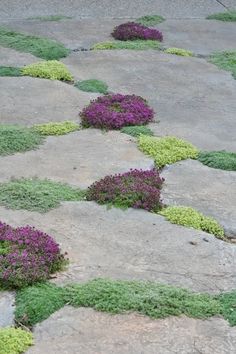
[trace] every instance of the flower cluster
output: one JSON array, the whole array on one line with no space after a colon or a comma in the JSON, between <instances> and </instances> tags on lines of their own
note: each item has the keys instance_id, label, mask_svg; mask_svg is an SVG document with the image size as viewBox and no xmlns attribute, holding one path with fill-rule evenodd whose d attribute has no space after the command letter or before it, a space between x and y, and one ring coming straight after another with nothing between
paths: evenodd
<instances>
[{"instance_id":1,"label":"flower cluster","mask_svg":"<svg viewBox=\"0 0 236 354\"><path fill-rule=\"evenodd\" d=\"M150 28L138 23L132 22L127 22L116 27L112 33L112 36L116 39L125 41L130 40L142 39L143 40L154 40L161 41L163 40L163 36L161 32L156 29Z\"/></svg>"},{"instance_id":2,"label":"flower cluster","mask_svg":"<svg viewBox=\"0 0 236 354\"><path fill-rule=\"evenodd\" d=\"M142 97L134 95L111 94L111 95L102 96L93 101L86 107L83 110L80 114L82 121L83 126L87 127L92 126L97 128L114 129L119 129L124 126L135 125L142 125L147 123L153 120L154 115L154 111L149 107L146 101Z\"/></svg>"},{"instance_id":3,"label":"flower cluster","mask_svg":"<svg viewBox=\"0 0 236 354\"><path fill-rule=\"evenodd\" d=\"M162 202L160 196L160 190L164 179L160 177L159 173L156 169L148 170L137 170L135 169L125 173L112 176L107 176L89 187L87 193L87 200L94 200L101 204L107 203L118 207L125 208L129 207L140 208L150 211L158 211L162 206Z\"/></svg>"},{"instance_id":4,"label":"flower cluster","mask_svg":"<svg viewBox=\"0 0 236 354\"><path fill-rule=\"evenodd\" d=\"M59 245L48 235L30 226L14 228L6 224L0 222L0 285L8 287L20 287L32 284L35 282L45 280L49 277L50 273L60 270L66 261L64 255L60 253Z\"/></svg>"}]
</instances>

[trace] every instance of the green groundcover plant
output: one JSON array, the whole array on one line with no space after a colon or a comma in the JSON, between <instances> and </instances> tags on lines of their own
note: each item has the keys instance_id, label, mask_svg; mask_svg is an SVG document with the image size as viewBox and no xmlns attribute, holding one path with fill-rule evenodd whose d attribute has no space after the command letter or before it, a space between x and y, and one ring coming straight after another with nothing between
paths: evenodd
<instances>
[{"instance_id":1,"label":"green groundcover plant","mask_svg":"<svg viewBox=\"0 0 236 354\"><path fill-rule=\"evenodd\" d=\"M108 85L104 82L100 80L92 79L88 80L78 81L74 86L81 90L87 92L92 92L106 94L108 93Z\"/></svg>"},{"instance_id":2,"label":"green groundcover plant","mask_svg":"<svg viewBox=\"0 0 236 354\"><path fill-rule=\"evenodd\" d=\"M169 206L161 210L159 214L165 217L169 221L174 224L176 224L201 230L214 235L219 238L224 238L224 230L217 221L210 217L206 217L201 213L194 209L190 207L178 206Z\"/></svg>"},{"instance_id":3,"label":"green groundcover plant","mask_svg":"<svg viewBox=\"0 0 236 354\"><path fill-rule=\"evenodd\" d=\"M214 151L210 152L200 152L198 158L199 161L208 166L213 168L231 171L236 171L236 153L224 151Z\"/></svg>"},{"instance_id":4,"label":"green groundcover plant","mask_svg":"<svg viewBox=\"0 0 236 354\"><path fill-rule=\"evenodd\" d=\"M56 41L41 37L28 35L23 33L16 32L12 30L2 27L0 27L0 46L11 48L16 50L20 52L25 52L30 53L37 57L47 60L55 60L68 56L71 50L66 49L63 44Z\"/></svg>"},{"instance_id":5,"label":"green groundcover plant","mask_svg":"<svg viewBox=\"0 0 236 354\"><path fill-rule=\"evenodd\" d=\"M228 51L218 52L214 53L210 56L209 61L214 64L220 68L231 72L234 78L236 79L236 50L234 51Z\"/></svg>"},{"instance_id":6,"label":"green groundcover plant","mask_svg":"<svg viewBox=\"0 0 236 354\"><path fill-rule=\"evenodd\" d=\"M26 66L22 68L21 73L22 71L22 75L26 75L34 77L49 79L54 80L69 81L73 81L73 77L64 64L56 60L51 60L49 61L44 61L31 64Z\"/></svg>"},{"instance_id":7,"label":"green groundcover plant","mask_svg":"<svg viewBox=\"0 0 236 354\"><path fill-rule=\"evenodd\" d=\"M14 77L21 76L21 68L16 67L0 66L0 76L10 76Z\"/></svg>"},{"instance_id":8,"label":"green groundcover plant","mask_svg":"<svg viewBox=\"0 0 236 354\"><path fill-rule=\"evenodd\" d=\"M68 134L68 133L76 131L80 129L80 125L72 121L65 121L61 122L51 122L43 124L35 125L34 128L39 134L46 136L55 135L59 136L60 135Z\"/></svg>"},{"instance_id":9,"label":"green groundcover plant","mask_svg":"<svg viewBox=\"0 0 236 354\"><path fill-rule=\"evenodd\" d=\"M134 22L136 22L148 27L156 26L156 25L165 21L165 18L159 15L148 15L140 17Z\"/></svg>"},{"instance_id":10,"label":"green groundcover plant","mask_svg":"<svg viewBox=\"0 0 236 354\"><path fill-rule=\"evenodd\" d=\"M142 125L138 126L127 126L122 128L121 131L123 133L130 135L134 137L139 137L140 135L144 135L153 136L154 134L151 129L146 126Z\"/></svg>"},{"instance_id":11,"label":"green groundcover plant","mask_svg":"<svg viewBox=\"0 0 236 354\"><path fill-rule=\"evenodd\" d=\"M212 19L223 21L226 22L235 22L236 20L236 10L230 10L230 11L219 13L214 14L207 17L207 19L213 20Z\"/></svg>"},{"instance_id":12,"label":"green groundcover plant","mask_svg":"<svg viewBox=\"0 0 236 354\"><path fill-rule=\"evenodd\" d=\"M91 50L114 50L118 49L123 50L121 49L136 50L144 50L151 49L158 50L162 47L161 46L160 42L155 40L132 40L128 41L111 41L101 42L96 44L92 46Z\"/></svg>"},{"instance_id":13,"label":"green groundcover plant","mask_svg":"<svg viewBox=\"0 0 236 354\"><path fill-rule=\"evenodd\" d=\"M195 147L190 143L181 139L174 137L169 136L160 138L147 136L145 135L141 135L138 140L138 146L140 150L149 156L153 158L157 167L161 168L168 164L172 164L178 161L190 158L196 159L198 155L198 151L196 147Z\"/></svg>"},{"instance_id":14,"label":"green groundcover plant","mask_svg":"<svg viewBox=\"0 0 236 354\"><path fill-rule=\"evenodd\" d=\"M70 17L62 15L52 15L48 16L41 16L28 18L29 20L33 20L48 21L57 21L55 22L63 20L72 19L72 17Z\"/></svg>"},{"instance_id":15,"label":"green groundcover plant","mask_svg":"<svg viewBox=\"0 0 236 354\"><path fill-rule=\"evenodd\" d=\"M33 338L32 334L28 331L23 330L19 328L0 328L0 354L20 354L25 352L29 347L33 345Z\"/></svg>"},{"instance_id":16,"label":"green groundcover plant","mask_svg":"<svg viewBox=\"0 0 236 354\"><path fill-rule=\"evenodd\" d=\"M48 211L59 206L61 201L79 201L84 199L85 192L75 188L73 188L69 185L51 181L46 179L42 180L36 178L28 179L23 179L13 180L12 181L0 184L0 204L8 208L13 209L22 209L31 211L35 211L43 213Z\"/></svg>"},{"instance_id":17,"label":"green groundcover plant","mask_svg":"<svg viewBox=\"0 0 236 354\"><path fill-rule=\"evenodd\" d=\"M180 56L191 57L193 56L193 52L185 49L172 47L173 48L169 48L163 51L166 52L164 53L178 55Z\"/></svg>"}]
</instances>

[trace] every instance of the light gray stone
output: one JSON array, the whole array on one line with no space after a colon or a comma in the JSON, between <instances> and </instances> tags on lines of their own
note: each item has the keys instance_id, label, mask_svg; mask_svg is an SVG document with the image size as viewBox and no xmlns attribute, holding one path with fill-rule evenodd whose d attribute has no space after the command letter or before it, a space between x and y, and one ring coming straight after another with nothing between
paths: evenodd
<instances>
[{"instance_id":1,"label":"light gray stone","mask_svg":"<svg viewBox=\"0 0 236 354\"><path fill-rule=\"evenodd\" d=\"M32 63L40 61L41 60L37 58L30 54L26 53L21 53L14 50L15 49L1 47L0 52L0 65L3 66L8 66L23 67L24 65L28 65ZM0 82L1 84L1 80Z\"/></svg>"},{"instance_id":2,"label":"light gray stone","mask_svg":"<svg viewBox=\"0 0 236 354\"><path fill-rule=\"evenodd\" d=\"M0 329L1 327L5 327L12 326L14 323L14 294L10 292L4 291L0 291Z\"/></svg>"}]
</instances>

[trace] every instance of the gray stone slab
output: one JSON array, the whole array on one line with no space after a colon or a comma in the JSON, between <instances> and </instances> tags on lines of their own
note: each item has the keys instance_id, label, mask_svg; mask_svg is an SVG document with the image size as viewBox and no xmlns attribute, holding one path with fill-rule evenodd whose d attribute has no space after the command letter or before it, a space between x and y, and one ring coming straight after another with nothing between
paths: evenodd
<instances>
[{"instance_id":1,"label":"gray stone slab","mask_svg":"<svg viewBox=\"0 0 236 354\"><path fill-rule=\"evenodd\" d=\"M5 327L12 326L14 323L14 294L9 292L4 291L0 291L0 329L1 327Z\"/></svg>"},{"instance_id":2,"label":"gray stone slab","mask_svg":"<svg viewBox=\"0 0 236 354\"><path fill-rule=\"evenodd\" d=\"M189 288L198 291L217 292L235 289L236 274L235 270L236 264L236 248L234 244L227 243L203 232L171 224L162 217L145 211L130 209L125 211L113 208L109 210L104 206L100 206L92 202L66 202L60 207L45 214L34 213L22 211L14 211L0 208L1 219L12 225L21 225L30 224L52 235L61 245L63 250L68 252L70 263L69 267L64 273L60 273L55 281L60 284L81 281L85 281L98 277L117 279L135 279L156 281Z\"/></svg>"},{"instance_id":3,"label":"gray stone slab","mask_svg":"<svg viewBox=\"0 0 236 354\"><path fill-rule=\"evenodd\" d=\"M218 69L215 65L208 63L203 59L195 58L187 58L161 53L156 51L136 52L126 50L121 51L100 51L75 53L63 60L76 77L83 79L93 78L103 80L108 84L111 91L116 92L138 94L147 99L156 112L156 119L161 122L152 126L156 135L174 135L189 140L199 148L209 150L219 150L224 149L231 151L236 151L236 126L235 122L236 102L236 82L229 72Z\"/></svg>"},{"instance_id":4,"label":"gray stone slab","mask_svg":"<svg viewBox=\"0 0 236 354\"><path fill-rule=\"evenodd\" d=\"M223 6L225 6L230 9L234 9L235 11L236 7L236 3L235 0L221 0L221 3L225 5Z\"/></svg>"},{"instance_id":5,"label":"gray stone slab","mask_svg":"<svg viewBox=\"0 0 236 354\"><path fill-rule=\"evenodd\" d=\"M195 354L199 353L210 354L234 354L236 343L236 330L228 325L226 321L220 318L214 318L207 320L201 320L184 317L174 317L158 320L152 320L146 317L135 314L112 315L96 312L91 309L66 307L53 315L41 324L37 325L34 331L35 342L35 346L26 352L29 354L42 354L50 351L50 354L76 354L80 353L93 354L144 354Z\"/></svg>"},{"instance_id":6,"label":"gray stone slab","mask_svg":"<svg viewBox=\"0 0 236 354\"><path fill-rule=\"evenodd\" d=\"M0 164L2 164L0 181L7 181L11 176L16 178L23 177L31 177L36 176L40 178L48 178L57 181L69 183L82 188L86 188L92 183L107 175L128 171L131 168L139 168L148 169L154 166L152 159L144 156L138 149L134 140L127 135L115 131L106 133L93 129L85 130L58 137L48 137L45 143L37 150L21 154L20 153L6 157L0 157Z\"/></svg>"},{"instance_id":7,"label":"gray stone slab","mask_svg":"<svg viewBox=\"0 0 236 354\"><path fill-rule=\"evenodd\" d=\"M32 63L40 61L39 60L39 59L27 53L21 53L9 48L7 48L1 47L0 52L0 65L3 66L8 66L23 67L24 65L28 65Z\"/></svg>"},{"instance_id":8,"label":"gray stone slab","mask_svg":"<svg viewBox=\"0 0 236 354\"><path fill-rule=\"evenodd\" d=\"M164 170L163 174L162 174L165 179L165 184L163 190L164 201L168 204L176 204L194 207L205 214L216 218L224 227L227 235L236 238L236 183L236 173L234 172L220 170L211 168L193 160L186 160L170 166Z\"/></svg>"}]
</instances>

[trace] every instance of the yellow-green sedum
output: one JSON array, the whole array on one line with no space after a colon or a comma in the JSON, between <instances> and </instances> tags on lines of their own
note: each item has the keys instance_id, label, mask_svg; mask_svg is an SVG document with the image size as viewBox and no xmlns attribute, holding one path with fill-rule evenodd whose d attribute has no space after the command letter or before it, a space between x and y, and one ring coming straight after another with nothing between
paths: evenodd
<instances>
[{"instance_id":1,"label":"yellow-green sedum","mask_svg":"<svg viewBox=\"0 0 236 354\"><path fill-rule=\"evenodd\" d=\"M24 353L32 344L33 346L33 338L32 334L28 331L23 330L19 328L4 328L0 329L0 354L19 354Z\"/></svg>"},{"instance_id":2,"label":"yellow-green sedum","mask_svg":"<svg viewBox=\"0 0 236 354\"><path fill-rule=\"evenodd\" d=\"M191 51L180 48L171 47L173 48L169 48L164 51L165 53L170 54L178 55L180 56L191 57L193 56L193 52Z\"/></svg>"},{"instance_id":3,"label":"yellow-green sedum","mask_svg":"<svg viewBox=\"0 0 236 354\"><path fill-rule=\"evenodd\" d=\"M40 134L45 136L56 135L62 135L79 130L80 130L80 125L72 121L65 121L61 122L51 122L34 126L34 129Z\"/></svg>"},{"instance_id":4,"label":"yellow-green sedum","mask_svg":"<svg viewBox=\"0 0 236 354\"><path fill-rule=\"evenodd\" d=\"M34 77L43 78L53 80L69 81L73 81L73 77L72 75L64 64L56 60L52 60L48 61L44 61L31 64L24 67L21 70L22 75L24 75Z\"/></svg>"}]
</instances>

